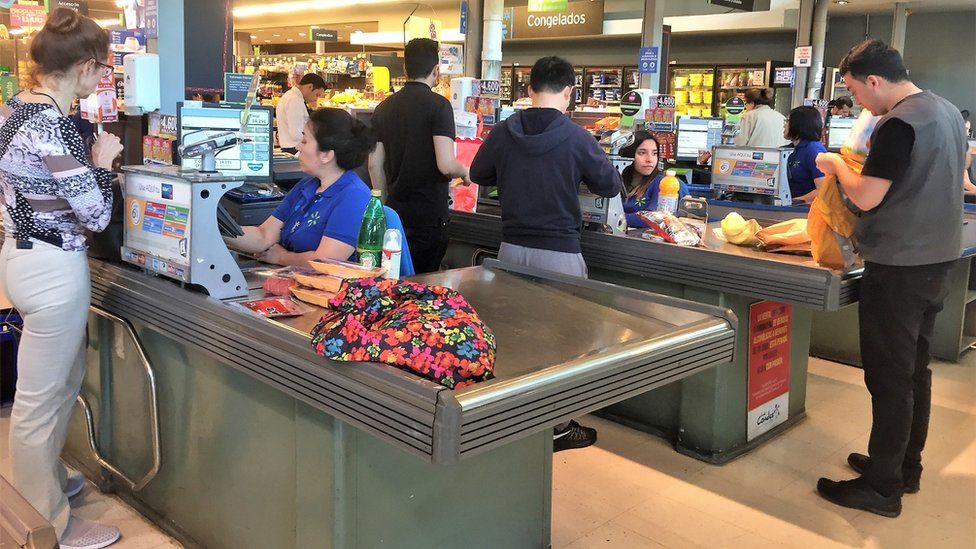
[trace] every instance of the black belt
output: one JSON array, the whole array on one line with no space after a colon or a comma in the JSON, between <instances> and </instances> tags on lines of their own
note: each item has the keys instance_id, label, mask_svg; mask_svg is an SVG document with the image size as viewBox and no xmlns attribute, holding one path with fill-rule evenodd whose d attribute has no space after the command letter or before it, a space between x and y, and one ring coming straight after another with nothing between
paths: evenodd
<instances>
[{"instance_id":1,"label":"black belt","mask_svg":"<svg viewBox=\"0 0 976 549\"><path fill-rule=\"evenodd\" d=\"M51 237L36 235L31 238L34 238L62 249L63 240L59 238L56 239ZM20 237L16 237L16 248L26 250L33 249L34 243L29 239Z\"/></svg>"}]
</instances>

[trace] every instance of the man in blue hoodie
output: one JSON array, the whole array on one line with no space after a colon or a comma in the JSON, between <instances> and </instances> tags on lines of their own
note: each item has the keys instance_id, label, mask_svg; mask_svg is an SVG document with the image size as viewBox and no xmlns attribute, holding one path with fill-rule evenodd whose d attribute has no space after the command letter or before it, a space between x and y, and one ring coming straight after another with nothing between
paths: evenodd
<instances>
[{"instance_id":1,"label":"man in blue hoodie","mask_svg":"<svg viewBox=\"0 0 976 549\"><path fill-rule=\"evenodd\" d=\"M573 66L562 58L551 56L537 60L531 71L529 94L533 102L532 108L517 112L494 127L479 150L470 167L470 179L477 184L498 187L504 239L498 252L501 261L582 277L587 277L587 269L580 249L582 217L578 195L581 181L593 193L607 198L620 194L623 188L622 179L594 138L588 132L565 116L571 100L575 78ZM554 451L588 446L596 442L596 431L572 421L555 427Z\"/></svg>"}]
</instances>

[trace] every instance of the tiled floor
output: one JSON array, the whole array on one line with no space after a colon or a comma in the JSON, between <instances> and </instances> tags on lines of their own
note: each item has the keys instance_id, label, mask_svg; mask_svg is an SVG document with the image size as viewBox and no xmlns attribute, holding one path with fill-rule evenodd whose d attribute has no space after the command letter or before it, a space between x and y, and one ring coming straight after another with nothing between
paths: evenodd
<instances>
[{"instance_id":1,"label":"tiled floor","mask_svg":"<svg viewBox=\"0 0 976 549\"><path fill-rule=\"evenodd\" d=\"M183 546L158 529L149 521L116 497L99 492L90 482L81 494L71 500L72 512L83 518L113 525L120 529L122 536L121 540L111 547L122 549L160 549L179 548ZM9 421L10 407L5 407L0 410L0 474L10 479L10 465L7 436Z\"/></svg>"},{"instance_id":2,"label":"tiled floor","mask_svg":"<svg viewBox=\"0 0 976 549\"><path fill-rule=\"evenodd\" d=\"M777 439L727 465L718 468L681 455L657 438L593 417L584 418L584 423L598 427L600 440L595 447L555 455L552 544L557 549L611 548L717 548L826 547L951 549L976 547L976 355L974 351L960 364L934 363L935 376L932 421L921 493L905 496L902 516L892 520L831 505L818 498L813 489L818 477L849 478L853 473L844 465L847 453L865 449L870 420L869 398L857 369L812 359L808 383L807 419ZM116 498L100 494L91 485L74 505L81 516L117 525L124 532L119 548L180 547ZM9 474L6 441L8 409L0 416L0 473Z\"/></svg>"},{"instance_id":3,"label":"tiled floor","mask_svg":"<svg viewBox=\"0 0 976 549\"><path fill-rule=\"evenodd\" d=\"M553 547L570 549L667 547L750 548L785 547L822 548L835 547L882 548L976 548L976 352L971 352L961 364L933 363L935 375L931 429L924 461L926 468L920 493L904 497L902 515L895 520L834 506L815 495L816 480L822 476L842 479L854 476L846 465L846 455L853 451L865 452L870 422L870 402L860 370L812 358L808 382L807 418L782 436L725 466L712 466L681 455L659 439L589 416L584 422L599 429L599 441L595 447L556 454L554 467L553 522Z\"/></svg>"}]
</instances>

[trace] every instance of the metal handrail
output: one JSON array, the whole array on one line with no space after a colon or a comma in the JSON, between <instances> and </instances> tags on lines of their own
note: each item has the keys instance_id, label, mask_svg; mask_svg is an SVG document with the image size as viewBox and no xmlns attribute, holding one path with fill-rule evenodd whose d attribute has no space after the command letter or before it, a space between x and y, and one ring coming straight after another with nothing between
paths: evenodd
<instances>
[{"instance_id":1,"label":"metal handrail","mask_svg":"<svg viewBox=\"0 0 976 549\"><path fill-rule=\"evenodd\" d=\"M126 330L133 341L145 371L150 388L150 406L153 458L152 468L139 481L134 481L101 454L95 436L95 430L92 411L91 407L83 395L79 394L77 398L78 403L82 406L85 416L90 449L96 461L104 468L108 470L124 481L132 491L137 492L147 485L156 475L159 471L161 466L161 452L158 405L156 377L155 372L134 329L129 321L93 305L89 308L93 313L122 325Z\"/></svg>"}]
</instances>

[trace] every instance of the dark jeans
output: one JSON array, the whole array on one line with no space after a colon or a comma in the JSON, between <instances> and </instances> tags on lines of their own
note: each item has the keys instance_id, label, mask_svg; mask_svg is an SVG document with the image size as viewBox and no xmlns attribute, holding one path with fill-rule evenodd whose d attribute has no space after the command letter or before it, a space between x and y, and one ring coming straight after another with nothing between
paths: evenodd
<instances>
[{"instance_id":1,"label":"dark jeans","mask_svg":"<svg viewBox=\"0 0 976 549\"><path fill-rule=\"evenodd\" d=\"M872 466L864 475L871 486L884 495L903 491L903 472L921 474L921 455L927 436L931 403L931 376L929 347L937 313L941 311L948 290L945 283L951 263L904 267L866 263L860 287L859 307L860 343L865 382L872 398L872 426L868 448Z\"/></svg>"},{"instance_id":2,"label":"dark jeans","mask_svg":"<svg viewBox=\"0 0 976 549\"><path fill-rule=\"evenodd\" d=\"M437 272L446 253L449 239L448 222L444 221L439 225L431 227L404 227L407 242L416 273L419 274L433 272Z\"/></svg>"}]
</instances>

